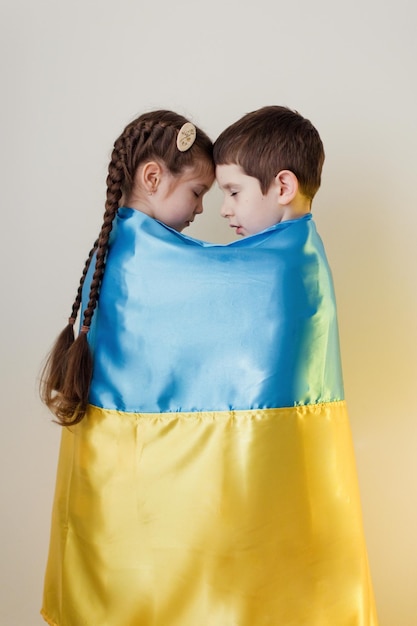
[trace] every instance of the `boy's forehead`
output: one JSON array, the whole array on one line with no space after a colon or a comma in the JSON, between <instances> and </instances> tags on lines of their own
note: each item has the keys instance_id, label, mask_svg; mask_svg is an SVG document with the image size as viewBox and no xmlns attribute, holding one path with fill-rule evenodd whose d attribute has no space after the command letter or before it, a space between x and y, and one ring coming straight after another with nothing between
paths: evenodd
<instances>
[{"instance_id":1,"label":"boy's forehead","mask_svg":"<svg viewBox=\"0 0 417 626\"><path fill-rule=\"evenodd\" d=\"M232 164L221 164L216 166L216 179L222 186L226 186L241 179L247 176L241 166L237 164Z\"/></svg>"}]
</instances>

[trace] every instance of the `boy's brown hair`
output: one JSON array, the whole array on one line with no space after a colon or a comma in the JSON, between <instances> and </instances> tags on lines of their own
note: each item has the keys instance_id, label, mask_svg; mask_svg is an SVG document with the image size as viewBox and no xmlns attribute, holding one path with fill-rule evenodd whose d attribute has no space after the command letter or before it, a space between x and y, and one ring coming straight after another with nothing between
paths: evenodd
<instances>
[{"instance_id":1,"label":"boy's brown hair","mask_svg":"<svg viewBox=\"0 0 417 626\"><path fill-rule=\"evenodd\" d=\"M259 180L262 192L266 194L273 180L280 170L291 170L298 179L300 192L308 198L312 200L320 186L322 168L325 156L323 145L318 132L309 120L301 116L298 112L282 106L266 106L244 116L221 133L214 144L214 160L216 165L229 164L238 164L246 174Z\"/></svg>"}]
</instances>

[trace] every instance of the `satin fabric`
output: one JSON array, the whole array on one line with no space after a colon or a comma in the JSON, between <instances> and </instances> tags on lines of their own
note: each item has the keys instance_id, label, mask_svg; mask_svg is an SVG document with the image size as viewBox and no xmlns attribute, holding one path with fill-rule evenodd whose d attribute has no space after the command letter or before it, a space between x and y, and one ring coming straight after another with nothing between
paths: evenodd
<instances>
[{"instance_id":1,"label":"satin fabric","mask_svg":"<svg viewBox=\"0 0 417 626\"><path fill-rule=\"evenodd\" d=\"M281 407L343 399L338 334L332 279L322 243L310 214L301 219L284 222L261 233L224 246L204 243L176 232L137 211L124 208L119 210L92 331L89 340L94 351L94 375L90 396L91 404L105 408L141 412L194 411ZM82 300L88 301L89 279Z\"/></svg>"},{"instance_id":2,"label":"satin fabric","mask_svg":"<svg viewBox=\"0 0 417 626\"><path fill-rule=\"evenodd\" d=\"M377 621L364 539L356 472L343 389L333 286L324 250L310 215L225 246L203 243L180 234L131 209L121 209L115 226L98 306L89 339L94 355L94 371L88 412L81 424L63 430L42 613L48 624L58 626L377 626Z\"/></svg>"},{"instance_id":3,"label":"satin fabric","mask_svg":"<svg viewBox=\"0 0 417 626\"><path fill-rule=\"evenodd\" d=\"M50 624L102 626L156 625L161 626L365 626L376 625L349 427L344 401L303 407L235 412L149 414L122 413L91 407L85 421L63 433L51 550L45 594L45 609Z\"/></svg>"}]
</instances>

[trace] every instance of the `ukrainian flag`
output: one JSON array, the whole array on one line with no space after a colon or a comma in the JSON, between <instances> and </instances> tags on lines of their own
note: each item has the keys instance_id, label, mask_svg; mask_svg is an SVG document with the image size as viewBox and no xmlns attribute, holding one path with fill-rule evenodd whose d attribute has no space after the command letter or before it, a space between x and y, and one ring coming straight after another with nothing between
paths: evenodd
<instances>
[{"instance_id":1,"label":"ukrainian flag","mask_svg":"<svg viewBox=\"0 0 417 626\"><path fill-rule=\"evenodd\" d=\"M336 310L332 280L323 246L310 215L282 223L259 234L225 245L208 244L178 233L139 212L122 207L113 230L104 277L89 339L95 361L88 413L81 423L63 430L42 613L49 625L63 626L376 626L377 622L365 543L353 448L342 383Z\"/></svg>"}]
</instances>

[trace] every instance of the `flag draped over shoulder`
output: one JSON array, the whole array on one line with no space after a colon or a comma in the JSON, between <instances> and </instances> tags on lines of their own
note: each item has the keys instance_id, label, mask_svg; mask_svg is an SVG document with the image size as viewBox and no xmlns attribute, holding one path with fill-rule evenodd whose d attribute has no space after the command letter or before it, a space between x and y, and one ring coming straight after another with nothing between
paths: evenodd
<instances>
[{"instance_id":1,"label":"flag draped over shoulder","mask_svg":"<svg viewBox=\"0 0 417 626\"><path fill-rule=\"evenodd\" d=\"M332 280L324 250L311 216L284 222L257 235L225 245L208 244L177 233L137 211L123 207L119 213L112 236L99 301L89 338L95 360L88 413L82 422L63 431L42 614L54 626L346 626L376 626L377 622L363 533L359 495L341 372L336 311Z\"/></svg>"}]
</instances>

